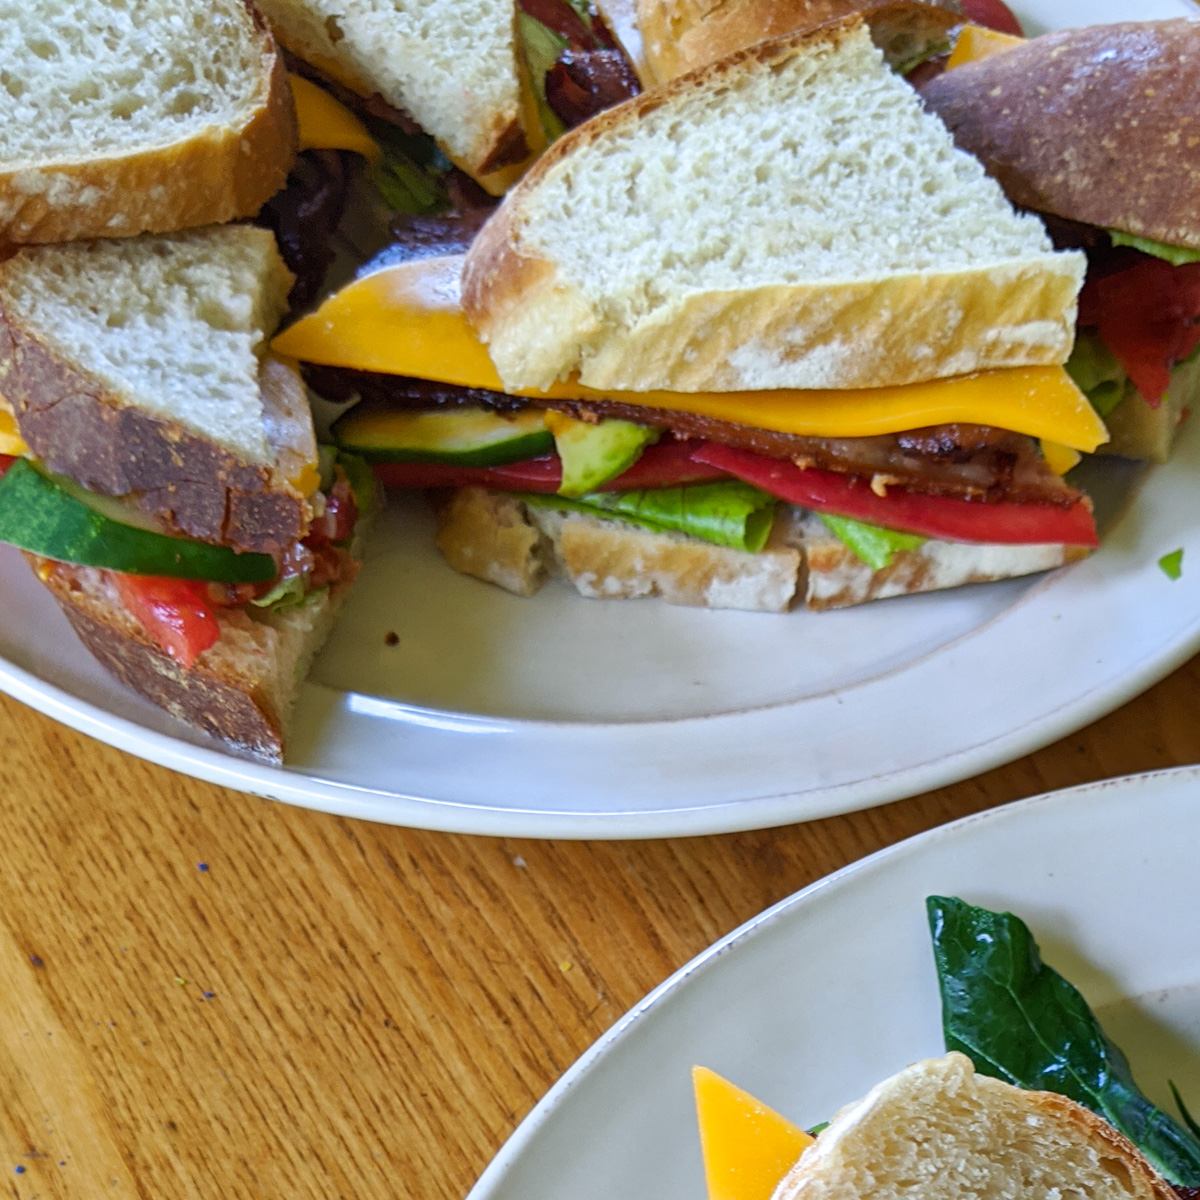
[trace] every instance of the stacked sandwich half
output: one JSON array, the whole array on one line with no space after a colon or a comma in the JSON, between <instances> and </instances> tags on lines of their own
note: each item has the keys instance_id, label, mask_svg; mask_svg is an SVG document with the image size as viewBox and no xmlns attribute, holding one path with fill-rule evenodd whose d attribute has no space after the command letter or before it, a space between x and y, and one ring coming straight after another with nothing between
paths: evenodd
<instances>
[{"instance_id":1,"label":"stacked sandwich half","mask_svg":"<svg viewBox=\"0 0 1200 1200\"><path fill-rule=\"evenodd\" d=\"M458 488L442 499L441 548L453 566L524 594L553 570L590 596L662 595L683 603L780 611L799 598L818 608L1045 569L1084 554L1097 540L1088 500L1059 474L1107 439L1103 423L1061 366L1071 351L1084 256L1055 251L1038 219L1016 214L997 186L887 66L859 17L744 50L608 111L558 141L502 204L464 258L411 260L366 273L276 340L277 350L323 367L310 378L365 397L336 427L340 443L374 459L381 478L395 486Z\"/></svg>"},{"instance_id":2,"label":"stacked sandwich half","mask_svg":"<svg viewBox=\"0 0 1200 1200\"><path fill-rule=\"evenodd\" d=\"M0 539L22 548L88 648L119 678L182 718L252 755L278 760L293 697L356 570L361 517L374 505L375 481L353 459L316 445L307 396L296 370L268 354L267 344L285 310L292 278L267 230L226 221L253 216L284 183L295 154L296 122L282 60L264 23L240 0L129 5L93 0L21 8L1 32L8 83L0 94L0 239L8 248L0 269Z\"/></svg>"}]
</instances>

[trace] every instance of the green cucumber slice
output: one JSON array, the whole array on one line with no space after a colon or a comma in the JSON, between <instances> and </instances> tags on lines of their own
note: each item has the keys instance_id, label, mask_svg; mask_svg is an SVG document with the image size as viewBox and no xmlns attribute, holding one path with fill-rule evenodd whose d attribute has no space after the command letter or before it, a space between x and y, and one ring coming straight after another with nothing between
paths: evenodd
<instances>
[{"instance_id":1,"label":"green cucumber slice","mask_svg":"<svg viewBox=\"0 0 1200 1200\"><path fill-rule=\"evenodd\" d=\"M229 548L166 535L153 529L118 499L90 494L73 482L54 476L25 459L18 459L0 479L0 541L55 560L137 574L232 583L269 581L277 575L277 566L269 554L238 553Z\"/></svg>"},{"instance_id":2,"label":"green cucumber slice","mask_svg":"<svg viewBox=\"0 0 1200 1200\"><path fill-rule=\"evenodd\" d=\"M546 428L542 411L528 408L515 413L500 413L480 407L431 410L402 410L359 404L336 422L331 430L338 446L375 462L429 462L471 467L498 466L548 454L554 450L554 438Z\"/></svg>"}]
</instances>

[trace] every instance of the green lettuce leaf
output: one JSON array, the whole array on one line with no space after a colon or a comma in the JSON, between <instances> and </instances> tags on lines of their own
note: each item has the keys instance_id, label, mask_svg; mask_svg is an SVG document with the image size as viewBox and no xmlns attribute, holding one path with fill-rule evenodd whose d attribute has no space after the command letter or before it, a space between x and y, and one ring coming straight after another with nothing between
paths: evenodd
<instances>
[{"instance_id":1,"label":"green lettuce leaf","mask_svg":"<svg viewBox=\"0 0 1200 1200\"><path fill-rule=\"evenodd\" d=\"M820 518L829 530L840 540L862 561L877 571L889 566L896 552L918 548L929 539L919 535L888 529L844 516L821 513Z\"/></svg>"},{"instance_id":2,"label":"green lettuce leaf","mask_svg":"<svg viewBox=\"0 0 1200 1200\"><path fill-rule=\"evenodd\" d=\"M263 596L249 601L256 607L279 609L297 606L304 603L309 594L306 588L306 574L297 574L278 580L271 590Z\"/></svg>"},{"instance_id":3,"label":"green lettuce leaf","mask_svg":"<svg viewBox=\"0 0 1200 1200\"><path fill-rule=\"evenodd\" d=\"M546 100L545 79L546 75L562 52L569 44L566 39L523 11L518 8L517 12L518 32L523 54L530 76L540 120L548 142L553 142L565 132L566 126L550 107Z\"/></svg>"},{"instance_id":4,"label":"green lettuce leaf","mask_svg":"<svg viewBox=\"0 0 1200 1200\"><path fill-rule=\"evenodd\" d=\"M389 146L384 148L382 156L372 169L375 185L387 205L398 212L413 215L429 215L443 211L450 206L448 197L439 179L409 157Z\"/></svg>"},{"instance_id":5,"label":"green lettuce leaf","mask_svg":"<svg viewBox=\"0 0 1200 1200\"><path fill-rule=\"evenodd\" d=\"M1168 1181L1186 1187L1200 1187L1200 1140L1156 1106L1138 1089L1124 1054L1108 1038L1081 994L1063 977L1043 963L1029 928L1016 916L976 907L956 898L932 896L926 902L939 981L946 1049L967 1053L978 1071L1026 1089L1048 1090L1070 1097L1110 1122L1133 1143Z\"/></svg>"},{"instance_id":6,"label":"green lettuce leaf","mask_svg":"<svg viewBox=\"0 0 1200 1200\"><path fill-rule=\"evenodd\" d=\"M1110 229L1109 234L1114 245L1131 247L1145 253L1166 261L1175 267L1200 260L1200 250L1177 246Z\"/></svg>"},{"instance_id":7,"label":"green lettuce leaf","mask_svg":"<svg viewBox=\"0 0 1200 1200\"><path fill-rule=\"evenodd\" d=\"M521 499L531 506L587 513L594 516L614 517L656 532L677 532L696 537L714 544L754 553L761 551L771 531L777 498L741 481L730 480L668 488L621 492L589 493L573 501L560 496L522 494Z\"/></svg>"}]
</instances>

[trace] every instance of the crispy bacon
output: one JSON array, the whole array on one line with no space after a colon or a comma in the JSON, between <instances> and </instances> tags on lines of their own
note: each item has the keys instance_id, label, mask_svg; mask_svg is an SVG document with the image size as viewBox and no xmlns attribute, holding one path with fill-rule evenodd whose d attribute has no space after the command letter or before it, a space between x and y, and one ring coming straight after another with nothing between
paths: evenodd
<instances>
[{"instance_id":1,"label":"crispy bacon","mask_svg":"<svg viewBox=\"0 0 1200 1200\"><path fill-rule=\"evenodd\" d=\"M598 113L638 94L641 88L631 66L621 51L616 49L582 50L566 49L559 57L545 77L546 100L550 107L568 127L575 127Z\"/></svg>"},{"instance_id":2,"label":"crispy bacon","mask_svg":"<svg viewBox=\"0 0 1200 1200\"><path fill-rule=\"evenodd\" d=\"M1069 507L1081 497L1047 466L1032 437L978 425L952 424L872 437L826 438L779 433L690 414L605 401L583 403L531 400L484 390L388 375L309 365L304 368L309 382L317 392L333 400L348 400L357 395L373 405L412 408L478 406L513 412L533 404L559 409L581 419L619 418L670 430L677 436L715 442L822 469L863 477L884 476L912 491L985 500L1048 503Z\"/></svg>"}]
</instances>

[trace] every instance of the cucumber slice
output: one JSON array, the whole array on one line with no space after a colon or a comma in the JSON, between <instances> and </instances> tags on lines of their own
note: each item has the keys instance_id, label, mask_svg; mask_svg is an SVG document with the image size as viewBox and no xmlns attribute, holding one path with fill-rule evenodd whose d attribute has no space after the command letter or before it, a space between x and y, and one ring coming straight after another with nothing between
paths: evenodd
<instances>
[{"instance_id":1,"label":"cucumber slice","mask_svg":"<svg viewBox=\"0 0 1200 1200\"><path fill-rule=\"evenodd\" d=\"M269 581L278 574L271 555L237 552L233 549L166 535L146 526L144 517L136 524L128 506L115 498L93 495L72 482L49 474L26 459L18 459L0 480L0 540L48 558L128 573L232 583Z\"/></svg>"},{"instance_id":2,"label":"cucumber slice","mask_svg":"<svg viewBox=\"0 0 1200 1200\"><path fill-rule=\"evenodd\" d=\"M429 462L471 467L499 466L548 454L554 450L554 439L545 426L543 412L531 408L512 413L500 413L480 407L413 411L361 404L342 416L331 429L338 446L376 462Z\"/></svg>"}]
</instances>

